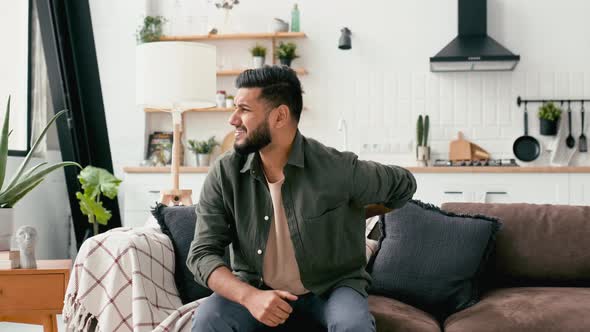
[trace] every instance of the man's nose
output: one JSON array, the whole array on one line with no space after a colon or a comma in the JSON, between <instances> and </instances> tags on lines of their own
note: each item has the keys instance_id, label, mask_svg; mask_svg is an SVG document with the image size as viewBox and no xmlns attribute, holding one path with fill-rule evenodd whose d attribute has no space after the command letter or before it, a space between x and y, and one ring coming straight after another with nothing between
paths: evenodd
<instances>
[{"instance_id":1,"label":"man's nose","mask_svg":"<svg viewBox=\"0 0 590 332\"><path fill-rule=\"evenodd\" d=\"M228 123L233 126L237 126L240 124L240 120L238 116L237 115L237 110L233 112L232 112L228 120Z\"/></svg>"}]
</instances>

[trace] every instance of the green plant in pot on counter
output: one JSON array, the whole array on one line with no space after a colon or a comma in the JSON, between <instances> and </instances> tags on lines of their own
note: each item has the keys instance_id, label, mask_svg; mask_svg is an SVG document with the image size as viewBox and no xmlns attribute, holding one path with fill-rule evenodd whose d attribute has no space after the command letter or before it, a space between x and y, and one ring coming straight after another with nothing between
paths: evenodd
<instances>
[{"instance_id":1,"label":"green plant in pot on counter","mask_svg":"<svg viewBox=\"0 0 590 332\"><path fill-rule=\"evenodd\" d=\"M548 102L539 107L538 116L540 120L540 135L557 135L557 125L561 116L562 110L558 107L552 102Z\"/></svg>"},{"instance_id":2,"label":"green plant in pot on counter","mask_svg":"<svg viewBox=\"0 0 590 332\"><path fill-rule=\"evenodd\" d=\"M417 121L417 139L416 156L417 160L427 162L430 158L430 147L428 146L429 122L429 116L427 115L424 117L420 114Z\"/></svg>"},{"instance_id":3,"label":"green plant in pot on counter","mask_svg":"<svg viewBox=\"0 0 590 332\"><path fill-rule=\"evenodd\" d=\"M24 197L44 180L46 176L56 170L66 166L76 166L82 168L78 163L66 161L47 166L47 162L43 162L25 171L31 159L49 128L56 120L66 112L65 109L54 115L34 142L29 151L25 157L9 182L5 185L5 180L8 158L8 141L11 131L9 131L10 115L10 96L9 96L2 129L0 135L0 239L0 251L10 250L10 241L12 236L14 225L14 213L13 206Z\"/></svg>"},{"instance_id":4,"label":"green plant in pot on counter","mask_svg":"<svg viewBox=\"0 0 590 332\"><path fill-rule=\"evenodd\" d=\"M189 146L189 150L195 153L196 159L196 165L202 167L209 166L210 160L210 155L213 150L213 148L220 144L215 140L215 136L211 136L208 140L203 141L193 140L188 140Z\"/></svg>"},{"instance_id":5,"label":"green plant in pot on counter","mask_svg":"<svg viewBox=\"0 0 590 332\"><path fill-rule=\"evenodd\" d=\"M143 25L139 27L139 28L136 34L137 42L138 44L159 41L163 34L163 25L166 21L165 17L159 16L146 16L143 21Z\"/></svg>"},{"instance_id":6,"label":"green plant in pot on counter","mask_svg":"<svg viewBox=\"0 0 590 332\"><path fill-rule=\"evenodd\" d=\"M293 59L295 59L299 57L296 53L297 45L291 42L286 43L280 42L278 48L277 46L276 55L279 59L281 64L283 65L290 66Z\"/></svg>"},{"instance_id":7,"label":"green plant in pot on counter","mask_svg":"<svg viewBox=\"0 0 590 332\"><path fill-rule=\"evenodd\" d=\"M257 44L249 50L253 58L253 67L256 68L260 68L264 65L266 53L267 51L266 47Z\"/></svg>"},{"instance_id":8,"label":"green plant in pot on counter","mask_svg":"<svg viewBox=\"0 0 590 332\"><path fill-rule=\"evenodd\" d=\"M79 202L81 212L88 217L88 221L93 225L93 232L95 236L99 233L98 224L106 225L112 216L111 212L104 207L101 198L101 194L113 200L118 194L118 187L122 181L106 170L101 168L91 166L87 166L78 174L78 179L84 192L76 192L76 196Z\"/></svg>"}]
</instances>

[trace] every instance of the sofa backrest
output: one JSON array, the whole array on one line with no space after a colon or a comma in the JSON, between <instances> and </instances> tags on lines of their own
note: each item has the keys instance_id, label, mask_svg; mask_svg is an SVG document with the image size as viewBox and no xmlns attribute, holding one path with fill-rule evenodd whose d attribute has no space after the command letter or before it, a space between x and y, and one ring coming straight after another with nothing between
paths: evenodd
<instances>
[{"instance_id":1,"label":"sofa backrest","mask_svg":"<svg viewBox=\"0 0 590 332\"><path fill-rule=\"evenodd\" d=\"M524 286L590 286L590 206L540 205L519 203L511 204L457 203L444 203L441 208L451 212L467 214L481 214L498 218L503 224L497 235L496 248L487 266L486 278L490 287Z\"/></svg>"}]
</instances>

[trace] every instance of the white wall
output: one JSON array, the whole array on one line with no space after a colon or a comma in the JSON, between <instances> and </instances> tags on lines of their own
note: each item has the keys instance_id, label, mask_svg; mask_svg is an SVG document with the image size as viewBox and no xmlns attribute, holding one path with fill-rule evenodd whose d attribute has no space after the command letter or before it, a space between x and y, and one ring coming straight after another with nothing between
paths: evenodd
<instances>
[{"instance_id":1,"label":"white wall","mask_svg":"<svg viewBox=\"0 0 590 332\"><path fill-rule=\"evenodd\" d=\"M515 71L495 73L429 73L429 57L434 55L457 34L457 0L377 1L298 1L301 13L301 28L309 38L297 41L302 57L294 62L294 66L306 67L310 75L301 77L305 92L304 102L308 110L302 116L301 128L303 133L335 147L342 147L342 133L337 131L337 121L341 116L348 121L350 150L360 154L363 144L388 143L394 160L410 160L415 133L415 120L419 114L430 114L432 126L431 136L434 155L446 157L449 142L460 129L471 140L491 152L493 157L511 157L512 143L523 131L522 110L517 108L515 101L518 95L528 98L590 98L590 27L587 23L590 2L583 0L557 1L541 0L534 3L524 0L488 0L488 33L522 58ZM91 6L98 59L116 174L121 177L122 166L138 164L143 157L145 140L145 117L134 105L134 33L146 8L145 1L93 0ZM232 21L244 32L266 31L273 17L289 18L293 1L259 0L244 0L232 11ZM227 123L228 114L190 114L187 132L188 138L206 138L214 133L220 139L232 129ZM250 62L247 50L255 41L217 41L219 62L236 67ZM353 32L352 51L341 51L336 48L342 26L348 26ZM545 150L552 139L539 136L535 109L531 107L529 122L532 134L540 139ZM166 115L152 116L148 122L151 127L167 127L171 121ZM152 7L167 15L174 13L173 0L165 0ZM209 22L219 27L223 16L209 4ZM233 92L233 78L219 78L219 87ZM573 126L576 139L579 133L579 106L575 104ZM590 158L574 156L573 164L590 164ZM546 155L536 163L548 163Z\"/></svg>"}]
</instances>

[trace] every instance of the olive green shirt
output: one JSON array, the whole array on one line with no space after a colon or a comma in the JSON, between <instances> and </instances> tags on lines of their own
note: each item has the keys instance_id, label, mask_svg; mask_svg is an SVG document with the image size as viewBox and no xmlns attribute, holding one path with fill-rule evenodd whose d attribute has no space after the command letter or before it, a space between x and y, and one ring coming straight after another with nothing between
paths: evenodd
<instances>
[{"instance_id":1,"label":"olive green shirt","mask_svg":"<svg viewBox=\"0 0 590 332\"><path fill-rule=\"evenodd\" d=\"M358 160L354 153L337 151L301 134L297 130L286 165L283 170L285 178L281 192L289 229L303 285L314 294L321 295L339 286L349 286L366 296L371 277L365 270L365 204L381 204L392 209L402 207L416 192L416 182L411 173L400 167L383 165L375 162ZM270 194L258 152L243 156L232 149L216 160L205 180L196 212L197 216L195 235L190 247L187 263L197 282L206 287L210 275L216 268L226 265L223 258L225 248L231 244L231 269L238 278L259 288L263 285L263 267L265 248L274 211Z\"/></svg>"}]
</instances>

